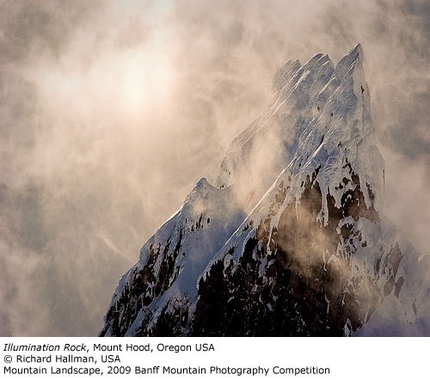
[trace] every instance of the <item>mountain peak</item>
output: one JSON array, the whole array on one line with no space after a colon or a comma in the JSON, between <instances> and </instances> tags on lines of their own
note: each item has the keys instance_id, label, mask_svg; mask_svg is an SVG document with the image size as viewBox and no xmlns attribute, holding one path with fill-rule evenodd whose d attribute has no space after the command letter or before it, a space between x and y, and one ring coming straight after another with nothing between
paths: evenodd
<instances>
[{"instance_id":1,"label":"mountain peak","mask_svg":"<svg viewBox=\"0 0 430 380\"><path fill-rule=\"evenodd\" d=\"M299 60L290 61L292 60L287 60L284 65L279 68L276 72L273 78L272 85L274 92L278 92L289 82L290 82L294 74L301 66L301 65Z\"/></svg>"},{"instance_id":2,"label":"mountain peak","mask_svg":"<svg viewBox=\"0 0 430 380\"><path fill-rule=\"evenodd\" d=\"M369 92L363 66L363 49L359 43L335 67L327 55L317 54L303 65L298 60L288 61L275 73L273 84L276 94L270 108L233 141L222 163L216 189L204 177L197 183L178 212L164 224L142 248L139 262L123 276L112 300L101 335L205 336L246 335L285 336L352 335L364 331L378 331L383 316L395 302L397 320L410 326L424 321L430 326L428 301L422 295L429 291L420 276L420 257L410 244L401 241L390 226L384 225L380 216L384 171L384 161L374 141Z\"/></svg>"},{"instance_id":3,"label":"mountain peak","mask_svg":"<svg viewBox=\"0 0 430 380\"><path fill-rule=\"evenodd\" d=\"M336 67L337 75L340 79L349 70L353 69L354 66L358 64L362 64L364 60L364 52L361 44L357 44L349 53L340 60Z\"/></svg>"},{"instance_id":4,"label":"mountain peak","mask_svg":"<svg viewBox=\"0 0 430 380\"><path fill-rule=\"evenodd\" d=\"M206 196L211 192L216 189L211 185L209 183L205 177L202 177L196 184L193 190L190 194L190 195L197 196L201 196L205 197Z\"/></svg>"},{"instance_id":5,"label":"mountain peak","mask_svg":"<svg viewBox=\"0 0 430 380\"><path fill-rule=\"evenodd\" d=\"M209 182L207 181L206 177L202 177L197 183L196 186L198 188L200 188L204 187L209 186Z\"/></svg>"},{"instance_id":6,"label":"mountain peak","mask_svg":"<svg viewBox=\"0 0 430 380\"><path fill-rule=\"evenodd\" d=\"M338 165L343 166L342 160L348 160L349 165L358 173L362 170L367 182L374 185L375 192L382 194L381 187L384 168L384 162L374 143L374 127L371 115L370 95L362 62L364 56L362 47L358 43L335 67L328 55L318 53L303 65L297 60L288 60L274 75L274 87L277 91L274 102L263 116L259 118L233 142L221 166L221 172L217 180L217 187L224 188L236 183L251 182L255 184L254 201L258 200L273 182L275 173L279 173L288 164L295 173L306 168L314 170L329 158L333 160L335 156L340 160ZM259 165L249 166L251 160L259 157ZM267 141L272 145L271 151L267 152ZM251 202L249 210L256 204ZM373 161L372 167L368 157ZM331 169L337 168L332 164Z\"/></svg>"},{"instance_id":7,"label":"mountain peak","mask_svg":"<svg viewBox=\"0 0 430 380\"><path fill-rule=\"evenodd\" d=\"M364 52L361 43L357 43L353 49L349 52L348 56L349 56L354 60L360 59L363 60L364 56Z\"/></svg>"}]
</instances>

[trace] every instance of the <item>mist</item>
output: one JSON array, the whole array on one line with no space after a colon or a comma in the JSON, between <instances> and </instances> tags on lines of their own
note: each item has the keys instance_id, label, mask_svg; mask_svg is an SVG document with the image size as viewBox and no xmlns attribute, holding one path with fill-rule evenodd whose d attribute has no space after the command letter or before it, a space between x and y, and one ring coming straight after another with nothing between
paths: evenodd
<instances>
[{"instance_id":1,"label":"mist","mask_svg":"<svg viewBox=\"0 0 430 380\"><path fill-rule=\"evenodd\" d=\"M344 1L218 1L216 7L208 0L112 1L0 1L0 299L3 306L0 312L0 336L95 336L102 325L102 319L120 276L137 260L140 247L181 204L195 183L204 176L214 184L223 157L231 141L268 107L272 98L272 76L287 59L299 59L303 63L319 52L327 53L335 63L357 43L362 43L378 143L386 161L386 216L404 232L418 250L429 252L430 208L426 188L430 175L430 132L429 128L430 72L428 67L430 39L430 5L426 0Z\"/></svg>"}]
</instances>

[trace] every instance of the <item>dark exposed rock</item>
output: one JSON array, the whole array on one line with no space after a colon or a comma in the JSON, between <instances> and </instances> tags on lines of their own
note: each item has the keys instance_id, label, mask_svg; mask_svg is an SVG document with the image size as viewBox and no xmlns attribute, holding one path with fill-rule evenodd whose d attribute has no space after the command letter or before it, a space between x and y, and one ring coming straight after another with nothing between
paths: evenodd
<instances>
[{"instance_id":1,"label":"dark exposed rock","mask_svg":"<svg viewBox=\"0 0 430 380\"><path fill-rule=\"evenodd\" d=\"M323 226L315 220L322 207L322 195L316 174L305 180L302 196L283 210L277 228L270 229L270 218L277 202L283 203L285 198L278 192L272 205L267 219L261 220L256 230L256 238L249 238L237 267L233 272L220 261L213 265L205 280L200 281L196 316L192 323L193 335L262 336L344 336L344 327L349 322L352 332L361 327L370 313L377 307L380 301L380 290L368 277L356 278L354 284L350 284L349 251L337 252L340 241L348 241L353 232L353 225L344 224L339 235L337 228L343 218L351 216L356 220L362 216L376 221L378 217L374 208L366 208L358 176L353 175L353 180L356 185L351 197L344 196L341 209L335 206L333 197L327 196L329 213L327 225ZM258 272L264 258L271 263L262 275ZM390 263L395 264L397 258L390 254ZM369 304L369 310L359 306L364 303ZM270 250L266 249L270 238ZM331 261L332 256L337 258Z\"/></svg>"},{"instance_id":2,"label":"dark exposed rock","mask_svg":"<svg viewBox=\"0 0 430 380\"><path fill-rule=\"evenodd\" d=\"M222 163L215 189L204 179L198 182L178 212L161 227L142 249L139 261L121 280L105 318L105 325L99 335L178 336L337 336L360 334L376 319L376 331L392 305L398 309L397 319L406 323L426 317L426 286L419 275L418 265L430 267L429 260L421 257L403 240L398 244L394 228L385 226L379 213L385 180L384 161L374 142L374 130L370 112L370 99L362 65L362 47L358 45L334 67L329 57L318 54L303 66L297 61L286 63L275 75L273 86L277 96L268 111L234 140Z\"/></svg>"}]
</instances>

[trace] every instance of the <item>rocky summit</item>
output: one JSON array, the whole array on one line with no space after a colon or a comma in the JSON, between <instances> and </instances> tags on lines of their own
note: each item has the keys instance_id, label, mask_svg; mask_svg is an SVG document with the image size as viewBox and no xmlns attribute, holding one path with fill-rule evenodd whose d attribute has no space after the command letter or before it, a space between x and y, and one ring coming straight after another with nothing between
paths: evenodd
<instances>
[{"instance_id":1,"label":"rocky summit","mask_svg":"<svg viewBox=\"0 0 430 380\"><path fill-rule=\"evenodd\" d=\"M327 55L318 54L302 65L298 60L288 61L278 69L273 78L274 97L271 106L233 141L224 159L216 182L212 185L202 178L187 197L182 206L142 247L138 262L121 278L105 317L100 336L393 336L430 335L430 257L419 253L384 217L385 166L376 143L369 88L365 78L362 47L358 45L335 65Z\"/></svg>"}]
</instances>

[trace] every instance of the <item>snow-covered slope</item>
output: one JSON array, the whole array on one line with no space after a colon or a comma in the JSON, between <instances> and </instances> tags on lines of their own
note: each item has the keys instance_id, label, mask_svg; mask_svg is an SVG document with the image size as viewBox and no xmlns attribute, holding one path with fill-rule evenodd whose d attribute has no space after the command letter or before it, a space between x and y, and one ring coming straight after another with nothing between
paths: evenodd
<instances>
[{"instance_id":1,"label":"snow-covered slope","mask_svg":"<svg viewBox=\"0 0 430 380\"><path fill-rule=\"evenodd\" d=\"M162 313L174 313L177 308L185 309L197 296L197 280L209 261L231 235L243 219L245 214L234 203L228 202L232 195L230 190L221 190L213 187L203 178L196 185L185 201L181 209L170 218L142 247L139 260L121 279L112 301L110 310L106 316L105 335L126 335L159 328L156 323Z\"/></svg>"},{"instance_id":2,"label":"snow-covered slope","mask_svg":"<svg viewBox=\"0 0 430 380\"><path fill-rule=\"evenodd\" d=\"M375 335L430 334L429 286L425 279L424 270L429 261L428 256L420 255L383 219L384 161L375 143L369 92L363 68L363 49L358 45L335 66L327 55L318 54L302 66L299 61L289 61L276 72L273 82L274 101L267 111L234 140L222 163L215 189L203 178L188 196L183 206L142 248L139 261L121 279L107 313L101 335Z\"/></svg>"}]
</instances>

